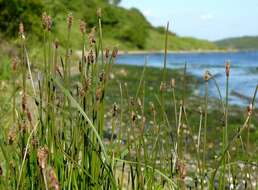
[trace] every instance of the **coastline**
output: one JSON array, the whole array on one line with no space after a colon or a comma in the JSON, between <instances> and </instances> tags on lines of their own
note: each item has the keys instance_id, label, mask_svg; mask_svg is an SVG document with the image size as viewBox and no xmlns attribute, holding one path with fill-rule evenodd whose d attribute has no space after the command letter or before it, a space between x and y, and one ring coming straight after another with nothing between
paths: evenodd
<instances>
[{"instance_id":1,"label":"coastline","mask_svg":"<svg viewBox=\"0 0 258 190\"><path fill-rule=\"evenodd\" d=\"M258 51L253 49L251 50L247 50L233 49L223 50L217 49L215 50L168 50L167 53L185 54L192 53L200 54L201 53L232 53L245 52ZM133 55L150 54L159 54L164 53L164 50L127 50L120 50L119 53L119 55Z\"/></svg>"}]
</instances>

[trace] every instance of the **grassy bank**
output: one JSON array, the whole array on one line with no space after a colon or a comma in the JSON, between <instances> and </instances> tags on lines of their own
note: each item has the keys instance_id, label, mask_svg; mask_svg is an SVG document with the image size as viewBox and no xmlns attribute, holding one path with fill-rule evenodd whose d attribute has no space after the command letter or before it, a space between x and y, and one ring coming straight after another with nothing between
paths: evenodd
<instances>
[{"instance_id":1,"label":"grassy bank","mask_svg":"<svg viewBox=\"0 0 258 190\"><path fill-rule=\"evenodd\" d=\"M241 37L230 38L219 40L214 42L219 48L228 49L247 51L253 51L258 49L258 37L256 36L243 36Z\"/></svg>"},{"instance_id":2,"label":"grassy bank","mask_svg":"<svg viewBox=\"0 0 258 190\"><path fill-rule=\"evenodd\" d=\"M163 35L165 31L164 27L166 23L161 27L155 27L150 24L142 13L137 8L126 9L115 4L109 3L112 1L104 0L75 0L71 2L60 0L56 0L52 1L48 0L30 0L24 1L18 3L17 0L6 1L0 2L0 34L4 35L5 38L13 39L13 37L18 35L17 30L20 21L22 20L26 26L26 34L28 38L34 42L34 48L40 46L37 42L43 40L43 35L40 29L41 27L40 23L42 11L46 11L54 17L52 20L52 35L56 37L62 44L66 39L66 35L63 31L67 30L67 23L66 16L70 11L73 15L75 28L79 27L80 20L87 22L87 31L90 31L93 26L98 22L96 10L100 8L102 9L102 19L103 31L105 34L102 41L111 46L109 47L116 46L121 50L162 50L164 47L164 40ZM218 49L215 44L206 40L192 38L190 37L183 37L174 33L171 31L168 35L170 40L174 41L167 47L171 50L211 50ZM80 34L78 30L71 29L71 39L77 39L70 42L75 49L80 48L79 39Z\"/></svg>"}]
</instances>

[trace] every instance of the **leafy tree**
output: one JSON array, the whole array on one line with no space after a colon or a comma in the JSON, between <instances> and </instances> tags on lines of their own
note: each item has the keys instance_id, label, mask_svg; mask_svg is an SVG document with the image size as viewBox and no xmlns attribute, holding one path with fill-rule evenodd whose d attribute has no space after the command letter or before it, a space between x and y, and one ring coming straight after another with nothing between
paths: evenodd
<instances>
[{"instance_id":1,"label":"leafy tree","mask_svg":"<svg viewBox=\"0 0 258 190\"><path fill-rule=\"evenodd\" d=\"M138 48L142 49L145 47L147 36L148 38L148 31L150 27L150 25L142 14L138 9L132 8L134 9L129 10L125 16L122 23L120 27L119 34L118 38L124 41L127 41L132 43L136 45Z\"/></svg>"},{"instance_id":2,"label":"leafy tree","mask_svg":"<svg viewBox=\"0 0 258 190\"><path fill-rule=\"evenodd\" d=\"M9 36L17 35L18 31L18 27L20 22L23 22L25 27L26 32L31 32L31 31L39 35L41 30L40 23L43 6L43 4L41 0L0 0L0 31L6 35Z\"/></svg>"},{"instance_id":3,"label":"leafy tree","mask_svg":"<svg viewBox=\"0 0 258 190\"><path fill-rule=\"evenodd\" d=\"M155 27L154 29L161 34L163 34L163 36L166 32L166 28L163 26L157 26L159 27ZM176 36L176 33L172 32L173 31L168 31L169 34L173 36Z\"/></svg>"}]
</instances>

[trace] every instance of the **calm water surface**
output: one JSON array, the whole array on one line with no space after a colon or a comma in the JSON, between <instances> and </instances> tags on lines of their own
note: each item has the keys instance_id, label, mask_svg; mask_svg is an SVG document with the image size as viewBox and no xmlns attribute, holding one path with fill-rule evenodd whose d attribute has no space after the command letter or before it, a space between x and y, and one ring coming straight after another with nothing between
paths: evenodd
<instances>
[{"instance_id":1,"label":"calm water surface","mask_svg":"<svg viewBox=\"0 0 258 190\"><path fill-rule=\"evenodd\" d=\"M230 79L229 83L230 87L229 91L230 93L230 103L242 106L248 105L249 103L248 96L250 99L253 95L255 88L258 83L258 51L252 51L248 52L219 53L172 53L168 54L167 61L168 67L173 68L183 68L185 63L187 63L187 72L194 75L198 77L202 77L204 72L207 70L211 72L214 75L216 75L216 79L220 87L223 96L225 96L225 61L229 60L231 63L231 68ZM117 63L121 64L138 65L144 65L145 56L148 61L148 66L161 67L163 66L164 55L158 53L156 54L148 54L122 55L118 56ZM218 97L218 93L214 84L210 81L209 87L210 89L209 94L214 97ZM204 90L203 85L196 92L197 94L202 95ZM241 98L238 96L241 95Z\"/></svg>"}]
</instances>

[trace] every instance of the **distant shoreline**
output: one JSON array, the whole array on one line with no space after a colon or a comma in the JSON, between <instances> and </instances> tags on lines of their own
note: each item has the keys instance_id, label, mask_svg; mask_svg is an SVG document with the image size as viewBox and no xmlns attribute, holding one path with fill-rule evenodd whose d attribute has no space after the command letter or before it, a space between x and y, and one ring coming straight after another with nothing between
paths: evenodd
<instances>
[{"instance_id":1,"label":"distant shoreline","mask_svg":"<svg viewBox=\"0 0 258 190\"><path fill-rule=\"evenodd\" d=\"M258 50L253 50L255 49L249 50L243 50L232 49L228 50L170 50L166 53L188 54L187 53L220 53L230 53L245 52L258 51ZM157 54L164 53L164 50L128 50L130 51L121 50L120 52L119 50L119 55L133 55L150 54Z\"/></svg>"}]
</instances>

